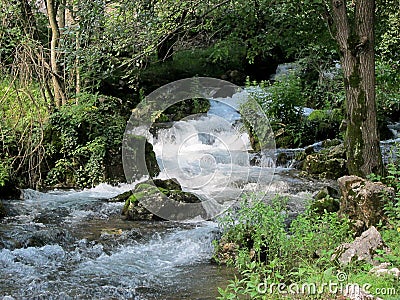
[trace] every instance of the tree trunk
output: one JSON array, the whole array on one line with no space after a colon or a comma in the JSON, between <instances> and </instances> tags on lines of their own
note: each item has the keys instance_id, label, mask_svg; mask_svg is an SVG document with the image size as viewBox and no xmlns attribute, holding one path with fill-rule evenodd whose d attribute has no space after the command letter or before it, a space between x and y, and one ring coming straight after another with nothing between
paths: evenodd
<instances>
[{"instance_id":1,"label":"tree trunk","mask_svg":"<svg viewBox=\"0 0 400 300\"><path fill-rule=\"evenodd\" d=\"M383 166L379 142L379 137L377 129L375 95L375 71L374 48L374 22L375 0L353 0L352 5L354 5L354 16L350 17L349 9L346 4L346 0L332 0L332 16L335 29L336 39L339 46L344 78L344 82L346 95L346 121L347 125L345 141L347 156L347 166L350 174L365 177L370 173L383 174Z\"/></svg>"},{"instance_id":2,"label":"tree trunk","mask_svg":"<svg viewBox=\"0 0 400 300\"><path fill-rule=\"evenodd\" d=\"M56 18L55 0L46 0L47 11L48 15L49 22L52 34L51 38L50 53L50 62L52 74L52 77L54 96L57 108L66 103L65 95L63 90L63 86L60 80L61 77L59 75L57 59L57 50L59 42L60 34L59 27Z\"/></svg>"}]
</instances>

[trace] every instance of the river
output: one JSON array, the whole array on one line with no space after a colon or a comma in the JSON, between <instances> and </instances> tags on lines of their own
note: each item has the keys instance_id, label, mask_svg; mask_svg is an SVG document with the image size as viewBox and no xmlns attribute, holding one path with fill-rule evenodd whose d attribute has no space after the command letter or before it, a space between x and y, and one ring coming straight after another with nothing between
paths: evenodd
<instances>
[{"instance_id":1,"label":"river","mask_svg":"<svg viewBox=\"0 0 400 300\"><path fill-rule=\"evenodd\" d=\"M225 286L232 277L232 270L211 263L213 251L212 241L219 233L216 221L186 222L137 222L122 220L121 213L123 203L109 203L108 199L134 187L134 183L115 186L102 184L91 189L79 190L55 190L44 193L31 190L23 190L24 200L3 201L9 216L1 221L0 232L0 295L6 299L215 299L218 294L217 288ZM243 190L252 190L255 183L261 183L267 196L279 193L290 197L289 208L293 216L302 210L306 199L310 199L313 192L333 182L321 182L298 177L297 171L284 166L268 171L267 184L263 182L262 160L254 164L255 154L248 153L249 143L243 131L237 131L241 139L233 139L220 123L222 117L237 125L238 113L218 102L213 101L208 115L193 119L181 121L178 125L160 132L153 142L159 163L162 167L161 177L172 177L180 179L183 188L205 197L231 198L240 195ZM212 124L216 124L216 130L208 128ZM171 153L179 153L177 161ZM189 173L193 177L185 181Z\"/></svg>"}]
</instances>

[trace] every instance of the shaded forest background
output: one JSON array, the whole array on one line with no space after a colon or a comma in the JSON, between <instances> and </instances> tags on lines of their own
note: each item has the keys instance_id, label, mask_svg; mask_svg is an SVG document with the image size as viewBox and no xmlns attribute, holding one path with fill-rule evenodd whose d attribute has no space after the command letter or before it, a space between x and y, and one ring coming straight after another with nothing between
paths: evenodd
<instances>
[{"instance_id":1,"label":"shaded forest background","mask_svg":"<svg viewBox=\"0 0 400 300\"><path fill-rule=\"evenodd\" d=\"M344 117L345 97L338 47L330 25L331 3L323 0L295 1L256 0L252 1L180 1L170 0L162 1L142 0L138 1L88 0L19 1L3 0L0 4L0 186L14 185L40 188L59 186L88 187L107 180L113 182L124 180L121 165L121 140L130 111L144 96L160 86L178 79L194 76L206 76L224 79L239 85L258 85L269 89L268 99L258 99L270 118L280 147L298 147L326 138L341 137L339 126ZM390 137L386 124L390 121L398 121L400 97L400 2L393 0L376 0L375 33L377 96L377 113L381 139ZM283 78L271 78L279 64L291 62L293 71ZM303 116L301 108L306 106L316 110L309 116ZM351 2L347 7L350 15L355 13Z\"/></svg>"}]
</instances>

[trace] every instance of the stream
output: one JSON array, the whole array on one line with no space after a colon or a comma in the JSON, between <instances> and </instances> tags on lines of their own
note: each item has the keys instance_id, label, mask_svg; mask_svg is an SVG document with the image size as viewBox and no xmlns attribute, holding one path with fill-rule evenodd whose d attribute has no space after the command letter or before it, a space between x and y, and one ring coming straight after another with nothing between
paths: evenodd
<instances>
[{"instance_id":1,"label":"stream","mask_svg":"<svg viewBox=\"0 0 400 300\"><path fill-rule=\"evenodd\" d=\"M9 215L0 222L0 296L4 299L215 299L218 294L218 287L224 287L233 276L232 270L211 263L213 251L212 241L220 234L216 221L186 222L137 222L122 220L121 213L123 203L111 203L106 200L135 187L135 183L115 186L104 184L86 190L55 190L44 193L28 189L23 191L24 200L11 200L3 201ZM159 133L152 143L162 170L160 177L177 177L184 189L197 193L200 197L235 198L244 190L251 191L263 176L262 159L249 151L248 136L239 130L239 138L233 138L230 131L225 130L220 118L236 124L239 117L235 111L216 101L212 101L209 113L196 119L180 121L174 126ZM268 197L277 193L288 196L290 213L295 215L303 209L305 201L310 198L312 193L327 185L335 185L332 181L323 182L299 177L297 171L286 166L278 166L273 172L269 171L268 183L263 186ZM179 153L177 161L173 153ZM215 125L215 129L210 128L211 123ZM192 177L187 181L189 173Z\"/></svg>"}]
</instances>

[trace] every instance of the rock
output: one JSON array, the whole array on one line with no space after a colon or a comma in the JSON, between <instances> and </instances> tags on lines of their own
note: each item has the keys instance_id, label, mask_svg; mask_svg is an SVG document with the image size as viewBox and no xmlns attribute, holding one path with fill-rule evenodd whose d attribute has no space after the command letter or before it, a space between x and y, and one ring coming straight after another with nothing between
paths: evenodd
<instances>
[{"instance_id":1,"label":"rock","mask_svg":"<svg viewBox=\"0 0 400 300\"><path fill-rule=\"evenodd\" d=\"M112 198L108 199L108 202L123 202L127 200L133 193L130 189L129 191L127 191Z\"/></svg>"},{"instance_id":2,"label":"rock","mask_svg":"<svg viewBox=\"0 0 400 300\"><path fill-rule=\"evenodd\" d=\"M345 150L344 145L340 144L321 151L313 154L307 155L302 165L302 170L311 175L321 178L335 179L347 174L346 162L345 155Z\"/></svg>"},{"instance_id":3,"label":"rock","mask_svg":"<svg viewBox=\"0 0 400 300\"><path fill-rule=\"evenodd\" d=\"M124 157L124 168L130 171L126 175L132 180L137 180L145 176L156 177L160 173L160 169L158 165L155 153L154 153L152 144L148 142L146 138L142 136L136 135L129 135L129 142L124 146L127 150Z\"/></svg>"},{"instance_id":4,"label":"rock","mask_svg":"<svg viewBox=\"0 0 400 300\"><path fill-rule=\"evenodd\" d=\"M160 174L160 169L157 161L155 153L153 150L153 145L146 140L145 147L145 158L146 164L150 177L155 177Z\"/></svg>"},{"instance_id":5,"label":"rock","mask_svg":"<svg viewBox=\"0 0 400 300\"><path fill-rule=\"evenodd\" d=\"M316 153L314 147L311 145L304 148L304 153L307 155L315 154Z\"/></svg>"},{"instance_id":6,"label":"rock","mask_svg":"<svg viewBox=\"0 0 400 300\"><path fill-rule=\"evenodd\" d=\"M323 141L321 146L324 148L328 148L340 145L342 142L341 140L337 139L327 139Z\"/></svg>"},{"instance_id":7,"label":"rock","mask_svg":"<svg viewBox=\"0 0 400 300\"><path fill-rule=\"evenodd\" d=\"M386 217L384 213L384 205L387 203L385 199L395 197L393 188L388 187L379 182L372 182L356 176L345 176L338 179L339 186L342 196L340 200L340 214L344 214L354 221L358 220L360 225L359 225L361 229L369 228L370 226L374 226L381 222L386 220ZM385 194L385 198L381 196Z\"/></svg>"},{"instance_id":8,"label":"rock","mask_svg":"<svg viewBox=\"0 0 400 300\"><path fill-rule=\"evenodd\" d=\"M389 268L391 265L391 263L385 262L387 263L382 263L379 265L372 268L369 272L369 273L377 275L377 276L392 275L395 277L399 278L400 274L400 270L397 268Z\"/></svg>"},{"instance_id":9,"label":"rock","mask_svg":"<svg viewBox=\"0 0 400 300\"><path fill-rule=\"evenodd\" d=\"M319 214L323 214L325 211L329 213L336 212L339 210L339 203L338 199L333 198L329 196L326 197L315 201L311 205L310 209L315 212Z\"/></svg>"},{"instance_id":10,"label":"rock","mask_svg":"<svg viewBox=\"0 0 400 300\"><path fill-rule=\"evenodd\" d=\"M336 248L334 253L331 258L331 260L336 260L342 265L346 265L355 260L361 261L365 261L369 263L374 263L373 259L375 255L377 250L387 250L387 249L381 236L374 226L373 226L364 232L351 243L345 243Z\"/></svg>"},{"instance_id":11,"label":"rock","mask_svg":"<svg viewBox=\"0 0 400 300\"><path fill-rule=\"evenodd\" d=\"M277 155L276 164L279 166L286 166L288 162L289 159L287 154L284 152L282 152Z\"/></svg>"},{"instance_id":12,"label":"rock","mask_svg":"<svg viewBox=\"0 0 400 300\"><path fill-rule=\"evenodd\" d=\"M0 219L5 217L6 215L6 211L4 206L2 202L0 200Z\"/></svg>"},{"instance_id":13,"label":"rock","mask_svg":"<svg viewBox=\"0 0 400 300\"><path fill-rule=\"evenodd\" d=\"M206 219L206 214L201 204L201 200L194 194L182 191L181 186L177 183L176 179L163 180L157 179L153 181L148 181L138 184L130 195L126 200L122 213L129 220L159 220L164 218L152 213L155 212L160 212L160 216L169 216L170 219L188 219L183 216L177 216L173 214L177 211L181 211L178 209L187 203L194 204L187 210L188 216L192 213Z\"/></svg>"},{"instance_id":14,"label":"rock","mask_svg":"<svg viewBox=\"0 0 400 300\"><path fill-rule=\"evenodd\" d=\"M312 197L316 200L320 200L325 198L328 196L335 198L338 198L340 195L337 189L334 188L329 186L327 186L322 189L314 193Z\"/></svg>"},{"instance_id":15,"label":"rock","mask_svg":"<svg viewBox=\"0 0 400 300\"><path fill-rule=\"evenodd\" d=\"M319 214L321 214L325 212L337 212L339 209L339 205L340 203L338 199L337 199L339 194L337 190L329 186L327 186L322 189L318 191L313 194L313 198L315 201L311 204L310 209L315 212Z\"/></svg>"},{"instance_id":16,"label":"rock","mask_svg":"<svg viewBox=\"0 0 400 300\"><path fill-rule=\"evenodd\" d=\"M347 300L384 300L382 299L374 296L363 290L362 287L358 286L351 285L346 287L343 293Z\"/></svg>"},{"instance_id":17,"label":"rock","mask_svg":"<svg viewBox=\"0 0 400 300\"><path fill-rule=\"evenodd\" d=\"M239 245L235 243L224 240L226 239L221 239L221 240L218 245L217 250L213 257L213 260L219 264L225 264L230 260L234 261L236 257L238 249L239 249Z\"/></svg>"}]
</instances>

